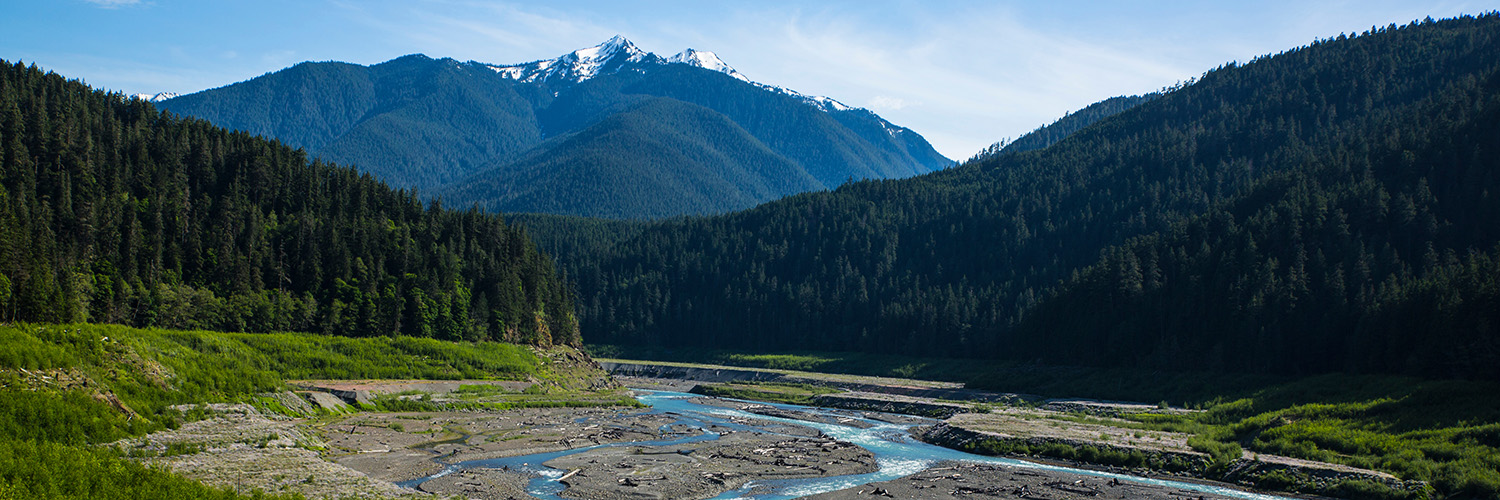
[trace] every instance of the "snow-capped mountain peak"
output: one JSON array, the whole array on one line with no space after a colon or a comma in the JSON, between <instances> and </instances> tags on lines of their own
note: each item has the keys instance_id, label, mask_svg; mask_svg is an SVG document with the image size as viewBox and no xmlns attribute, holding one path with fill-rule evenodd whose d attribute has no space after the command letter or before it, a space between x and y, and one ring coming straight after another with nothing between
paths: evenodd
<instances>
[{"instance_id":1,"label":"snow-capped mountain peak","mask_svg":"<svg viewBox=\"0 0 1500 500\"><path fill-rule=\"evenodd\" d=\"M578 83L601 75L614 73L627 68L639 68L638 64L653 64L660 65L678 63L722 73L772 92L790 96L825 112L844 111L856 109L831 98L819 96L809 96L786 88L754 82L727 64L714 53L690 48L666 59L640 49L623 36L616 35L603 43L592 47L577 50L556 58L515 65L495 65L478 63L495 71L505 78L530 83Z\"/></svg>"},{"instance_id":2,"label":"snow-capped mountain peak","mask_svg":"<svg viewBox=\"0 0 1500 500\"><path fill-rule=\"evenodd\" d=\"M641 50L623 36L616 35L600 45L577 50L557 58L516 65L489 67L507 78L528 82L561 80L576 83L592 78L600 74L616 71L627 63L637 63L654 59L660 61L659 57Z\"/></svg>"},{"instance_id":3,"label":"snow-capped mountain peak","mask_svg":"<svg viewBox=\"0 0 1500 500\"><path fill-rule=\"evenodd\" d=\"M667 59L667 63L680 63L723 73L743 81L750 82L748 78L738 72L720 59L715 53L707 51L700 51L689 48Z\"/></svg>"},{"instance_id":4,"label":"snow-capped mountain peak","mask_svg":"<svg viewBox=\"0 0 1500 500\"><path fill-rule=\"evenodd\" d=\"M639 61L648 54L637 47L630 41L622 36L617 35L597 46L575 51L570 54L575 60L585 60L606 61L613 58L622 56L631 61Z\"/></svg>"},{"instance_id":5,"label":"snow-capped mountain peak","mask_svg":"<svg viewBox=\"0 0 1500 500\"><path fill-rule=\"evenodd\" d=\"M168 92L163 92L152 95L145 93L135 94L131 96L132 98L149 102L159 102L180 96L178 93Z\"/></svg>"}]
</instances>

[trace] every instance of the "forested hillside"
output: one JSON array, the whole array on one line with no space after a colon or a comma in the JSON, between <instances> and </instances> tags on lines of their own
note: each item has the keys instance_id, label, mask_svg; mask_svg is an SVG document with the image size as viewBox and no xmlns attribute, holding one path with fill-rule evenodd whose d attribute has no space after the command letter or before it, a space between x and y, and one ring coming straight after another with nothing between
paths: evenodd
<instances>
[{"instance_id":1,"label":"forested hillside","mask_svg":"<svg viewBox=\"0 0 1500 500\"><path fill-rule=\"evenodd\" d=\"M413 192L394 190L367 174L306 158L303 152L241 132L229 132L197 119L179 119L159 112L147 103L98 90L21 63L0 63L0 256L0 321L88 322L230 331L305 331L344 335L405 335L443 339L494 340L544 345L579 343L570 290L522 230L507 226L499 217L424 205Z\"/></svg>"},{"instance_id":2,"label":"forested hillside","mask_svg":"<svg viewBox=\"0 0 1500 500\"><path fill-rule=\"evenodd\" d=\"M443 200L462 206L470 204L497 211L512 208L547 214L583 214L619 219L672 215L718 213L729 207L748 207L784 194L824 189L824 185L793 161L776 153L721 114L673 99L651 98L561 140L557 147L540 150L510 165L478 174L438 191Z\"/></svg>"},{"instance_id":3,"label":"forested hillside","mask_svg":"<svg viewBox=\"0 0 1500 500\"><path fill-rule=\"evenodd\" d=\"M1004 140L992 144L970 158L970 162L986 160L998 155L1043 149L1098 121L1115 115L1160 97L1163 92L1154 92L1142 95L1118 96L1094 103L1080 110L1071 112L1049 124L1038 128L1014 140Z\"/></svg>"},{"instance_id":4,"label":"forested hillside","mask_svg":"<svg viewBox=\"0 0 1500 500\"><path fill-rule=\"evenodd\" d=\"M658 224L620 244L573 260L584 332L591 342L759 349L858 350L1148 368L1207 369L1295 374L1348 370L1500 379L1500 223L1500 15L1386 26L1223 67L1154 100L1094 124L1045 149L1001 155L910 180L858 182L831 192L796 196L739 213Z\"/></svg>"},{"instance_id":5,"label":"forested hillside","mask_svg":"<svg viewBox=\"0 0 1500 500\"><path fill-rule=\"evenodd\" d=\"M304 63L240 83L166 100L160 106L175 113L202 118L221 126L275 138L325 160L353 166L399 188L413 188L458 207L477 205L487 210L623 218L652 218L723 213L801 192L831 189L851 179L910 177L952 165L917 133L890 123L867 110L810 103L807 98L761 86L704 67L668 62L617 37L593 50L603 65L575 78L515 79L507 67L411 55L367 67L337 62ZM581 51L550 62L562 66L589 62L575 60Z\"/></svg>"}]
</instances>

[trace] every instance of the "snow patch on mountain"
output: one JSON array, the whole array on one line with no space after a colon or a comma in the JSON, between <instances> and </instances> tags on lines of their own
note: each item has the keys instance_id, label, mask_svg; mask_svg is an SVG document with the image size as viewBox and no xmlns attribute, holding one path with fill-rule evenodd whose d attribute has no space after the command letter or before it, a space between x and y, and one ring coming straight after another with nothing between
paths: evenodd
<instances>
[{"instance_id":1,"label":"snow patch on mountain","mask_svg":"<svg viewBox=\"0 0 1500 500\"><path fill-rule=\"evenodd\" d=\"M690 48L667 59L667 63L680 63L722 73L743 81L753 83L749 79L721 60L715 53L707 51L700 51Z\"/></svg>"},{"instance_id":2,"label":"snow patch on mountain","mask_svg":"<svg viewBox=\"0 0 1500 500\"><path fill-rule=\"evenodd\" d=\"M826 112L859 110L829 97L806 95L787 88L755 82L737 71L712 52L689 48L669 58L664 59L652 53L643 51L622 36L616 35L600 45L577 50L557 58L512 65L482 64L505 78L528 83L554 83L558 82L577 83L599 76L631 68L630 64L684 64L722 73L766 90L796 98L808 105Z\"/></svg>"},{"instance_id":3,"label":"snow patch on mountain","mask_svg":"<svg viewBox=\"0 0 1500 500\"><path fill-rule=\"evenodd\" d=\"M667 59L667 63L681 63L723 73L766 90L797 98L809 105L824 111L844 111L854 109L834 99L820 96L808 96L787 88L755 82L737 71L719 58L715 53L688 48L682 52Z\"/></svg>"},{"instance_id":4,"label":"snow patch on mountain","mask_svg":"<svg viewBox=\"0 0 1500 500\"><path fill-rule=\"evenodd\" d=\"M130 96L135 99L154 103L163 101L180 96L178 93L168 92L160 92L162 93L153 94L141 93Z\"/></svg>"}]
</instances>

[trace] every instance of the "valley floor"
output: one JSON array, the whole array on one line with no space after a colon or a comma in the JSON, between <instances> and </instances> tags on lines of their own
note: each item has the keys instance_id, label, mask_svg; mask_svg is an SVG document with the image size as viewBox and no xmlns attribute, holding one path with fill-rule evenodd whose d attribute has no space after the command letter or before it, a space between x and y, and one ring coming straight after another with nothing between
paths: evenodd
<instances>
[{"instance_id":1,"label":"valley floor","mask_svg":"<svg viewBox=\"0 0 1500 500\"><path fill-rule=\"evenodd\" d=\"M916 433L922 440L945 447L982 454L1006 456L1125 474L1195 480L1211 477L1235 488L1249 488L1278 481L1299 491L1335 492L1351 483L1388 487L1395 491L1423 486L1408 484L1387 473L1343 465L1233 449L1232 455L1215 457L1190 444L1195 434L1152 428L1141 415L1188 421L1198 410L1126 402L1079 399L1045 399L1031 395L970 390L956 384L883 377L856 377L795 371L605 359L601 363L629 387L652 387L747 399L794 403L861 411L879 411L936 417L943 420ZM1114 499L1099 483L1081 489L1059 483L1062 474L1008 471L987 466L949 464L914 476L927 478L930 482L899 480L852 491L870 495L876 486L899 497L938 498L948 495L1007 493L1035 498L1064 498L1070 489ZM931 474L956 467L970 471L966 479L940 478ZM1150 497L1146 492L1119 490L1119 494L1132 498ZM819 497L844 498L849 491ZM1081 476L1065 482L1091 482Z\"/></svg>"},{"instance_id":2,"label":"valley floor","mask_svg":"<svg viewBox=\"0 0 1500 500\"><path fill-rule=\"evenodd\" d=\"M710 498L762 480L843 476L874 471L878 466L870 451L796 422L864 429L876 422L918 425L911 432L926 442L960 450L1114 473L1192 482L1210 476L1228 487L1249 488L1274 480L1300 491L1334 495L1350 483L1399 489L1407 486L1389 474L1342 465L1204 447L1188 424L1209 413L1160 405L1079 399L1044 399L1031 395L970 390L956 383L697 365L604 361L601 366L617 374L610 380L588 359L561 352L548 354L550 376L580 389L564 389L553 382L376 380L287 381L295 392L263 393L238 404L180 405L173 410L189 418L179 427L113 443L125 456L169 469L185 477L230 490L324 498L529 498L532 485L549 484L564 498ZM944 462L906 477L822 494L818 498L892 497L935 498L981 495L1045 499L1080 498L1212 498L1212 494L1165 485L1140 484L1046 468ZM746 411L730 420L690 422L677 413L644 410L619 386L705 394L692 403ZM764 405L744 400L784 402L836 409L816 412ZM533 483L543 473L556 482ZM579 453L535 457L569 449Z\"/></svg>"},{"instance_id":3,"label":"valley floor","mask_svg":"<svg viewBox=\"0 0 1500 500\"><path fill-rule=\"evenodd\" d=\"M877 466L868 450L831 439L812 428L756 419L735 420L753 431L711 427L705 431L721 434L718 439L654 446L650 441L694 435L697 430L674 424L678 417L629 407L613 407L401 412L359 412L303 420L264 413L247 404L202 406L210 417L173 429L115 444L192 479L235 490L305 495L310 498L416 498L433 496L487 499L528 498L527 485L536 474L508 466L480 467L450 473L409 488L394 484L432 476L451 464L589 447L600 444L638 442L642 445L598 448L544 462L547 466L566 472L564 498L710 498L756 480L836 476L872 472ZM952 498L981 495L1045 499L1084 498L1218 498L1208 494L1160 486L1118 483L1066 472L988 465L944 463L905 478L823 494L816 498L867 498L871 495L901 498ZM1111 438L1156 443L1161 448L1182 451L1181 436L1147 435ZM967 413L948 421L979 427L1001 425L1010 418L973 420L987 415ZM400 397L441 402L465 395L461 392L408 392ZM738 408L756 405L713 398L699 398L702 404ZM468 384L450 383L427 388L451 391ZM364 381L360 386L380 391L381 381ZM1058 428L1023 418L1029 427ZM678 382L657 379L656 383L679 388ZM909 417L885 415L887 419L914 421ZM410 385L409 381L391 381L392 387ZM804 418L784 411L773 416ZM746 410L765 414L768 407Z\"/></svg>"}]
</instances>

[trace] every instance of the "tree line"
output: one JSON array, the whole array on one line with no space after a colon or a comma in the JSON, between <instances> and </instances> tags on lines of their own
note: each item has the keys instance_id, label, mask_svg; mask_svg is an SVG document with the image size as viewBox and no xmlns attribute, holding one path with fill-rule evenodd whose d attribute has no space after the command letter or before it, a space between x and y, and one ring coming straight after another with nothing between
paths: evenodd
<instances>
[{"instance_id":1,"label":"tree line","mask_svg":"<svg viewBox=\"0 0 1500 500\"><path fill-rule=\"evenodd\" d=\"M490 340L544 345L580 343L570 288L521 229L507 225L500 217L423 203L415 192L392 189L367 174L307 157L302 150L156 110L151 104L87 86L35 67L5 62L0 73L0 321L103 322L140 326L258 332L303 331L353 336L404 335L452 340Z\"/></svg>"}]
</instances>

